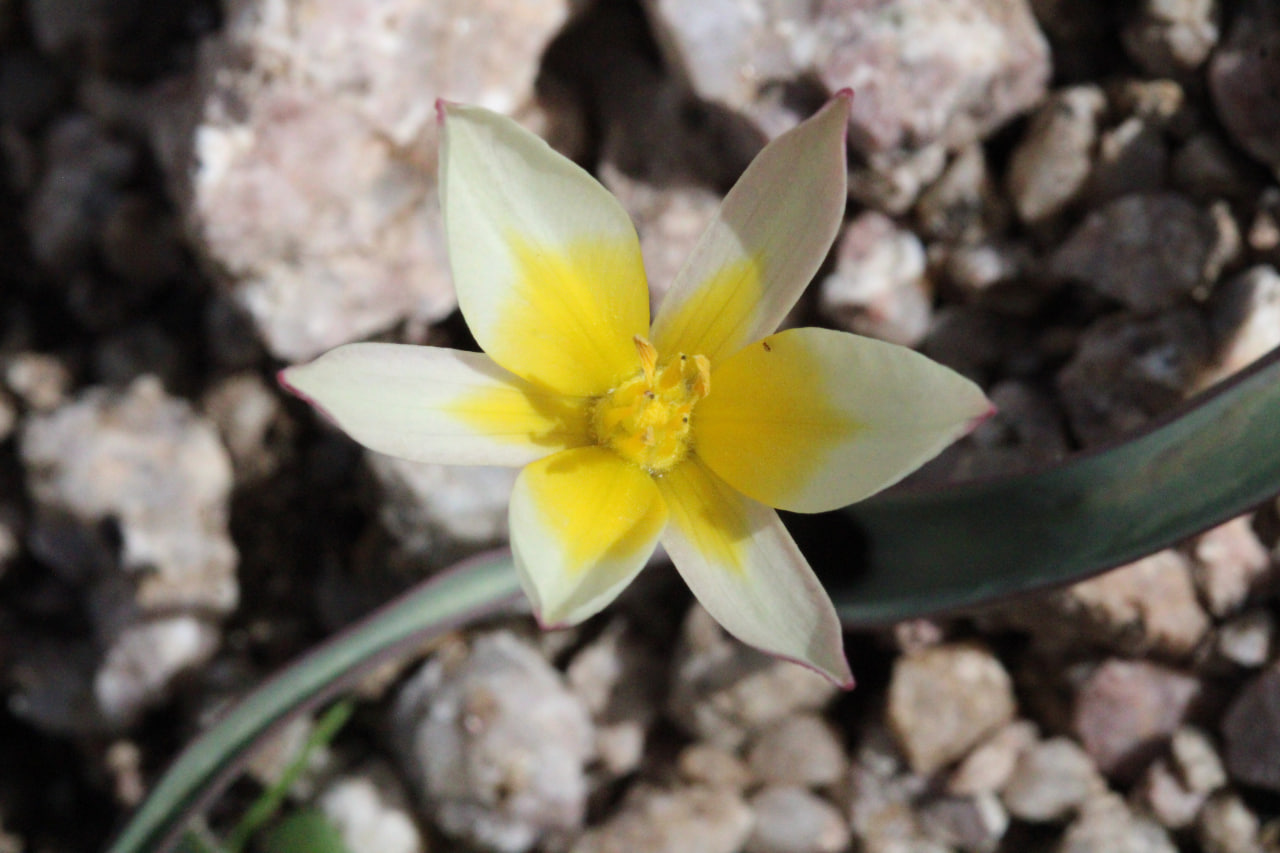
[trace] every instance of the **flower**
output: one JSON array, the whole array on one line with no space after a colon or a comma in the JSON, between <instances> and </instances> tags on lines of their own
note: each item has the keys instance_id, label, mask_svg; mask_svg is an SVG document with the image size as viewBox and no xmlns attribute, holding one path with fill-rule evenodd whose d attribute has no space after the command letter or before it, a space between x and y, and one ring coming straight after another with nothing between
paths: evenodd
<instances>
[{"instance_id":1,"label":"flower","mask_svg":"<svg viewBox=\"0 0 1280 853\"><path fill-rule=\"evenodd\" d=\"M358 442L376 451L418 461L521 466L509 507L511 545L521 582L543 626L573 625L603 609L636 576L660 541L699 601L732 635L769 653L804 664L843 686L853 686L835 608L773 508L816 513L857 501L899 480L993 411L978 386L906 348L817 327L773 333L816 272L835 237L846 203L845 135L851 94L845 91L810 119L766 146L728 195L650 323L648 292L636 232L619 203L589 175L514 122L480 108L441 103L440 191L448 248L460 309L485 355L431 347L375 343L348 344L280 374L285 387L313 403Z\"/></svg>"}]
</instances>

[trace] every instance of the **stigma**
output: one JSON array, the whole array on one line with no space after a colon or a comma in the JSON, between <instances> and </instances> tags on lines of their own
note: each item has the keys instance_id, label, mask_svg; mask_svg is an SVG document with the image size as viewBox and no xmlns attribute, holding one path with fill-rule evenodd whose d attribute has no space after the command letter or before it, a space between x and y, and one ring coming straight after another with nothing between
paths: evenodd
<instances>
[{"instance_id":1,"label":"stigma","mask_svg":"<svg viewBox=\"0 0 1280 853\"><path fill-rule=\"evenodd\" d=\"M696 404L710 392L710 363L706 356L679 354L665 362L659 362L659 354L649 341L638 335L634 337L641 370L595 401L591 421L595 441L656 476L666 473L686 458L692 450L693 412Z\"/></svg>"}]
</instances>

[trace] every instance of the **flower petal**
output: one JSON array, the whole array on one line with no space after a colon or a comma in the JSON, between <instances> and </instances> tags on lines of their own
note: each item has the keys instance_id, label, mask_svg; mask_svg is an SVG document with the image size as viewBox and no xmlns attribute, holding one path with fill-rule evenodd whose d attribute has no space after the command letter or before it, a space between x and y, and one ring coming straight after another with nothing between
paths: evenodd
<instances>
[{"instance_id":1,"label":"flower petal","mask_svg":"<svg viewBox=\"0 0 1280 853\"><path fill-rule=\"evenodd\" d=\"M702 605L731 635L768 653L806 665L847 689L854 684L844 653L841 626L829 597L774 511L736 491L693 458L657 481L672 518L661 540L676 567Z\"/></svg>"},{"instance_id":2,"label":"flower petal","mask_svg":"<svg viewBox=\"0 0 1280 853\"><path fill-rule=\"evenodd\" d=\"M538 387L509 374L484 355L431 347L378 343L354 343L331 350L314 361L280 371L280 382L289 390L312 403L359 443L376 451L416 461L462 464L519 466L559 450L587 443L587 399L563 396Z\"/></svg>"},{"instance_id":3,"label":"flower petal","mask_svg":"<svg viewBox=\"0 0 1280 853\"><path fill-rule=\"evenodd\" d=\"M799 512L824 511L858 501L898 481L968 431L994 410L979 387L959 374L907 348L851 334L814 328L784 331L749 346L720 365L713 373L711 394L697 406L695 429L697 454L716 473L739 490L768 505Z\"/></svg>"},{"instance_id":4,"label":"flower petal","mask_svg":"<svg viewBox=\"0 0 1280 853\"><path fill-rule=\"evenodd\" d=\"M587 173L511 120L480 108L446 104L440 170L440 190L452 271L460 308L479 345L500 365L529 381L569 394L599 394L639 368L632 336L646 334L649 317L648 294L636 231L620 204Z\"/></svg>"},{"instance_id":5,"label":"flower petal","mask_svg":"<svg viewBox=\"0 0 1280 853\"><path fill-rule=\"evenodd\" d=\"M584 447L559 453L533 463L522 471L513 490L510 508L511 541L517 570L540 622L545 626L572 625L590 617L612 601L645 565L669 516L652 476L602 447Z\"/></svg>"},{"instance_id":6,"label":"flower petal","mask_svg":"<svg viewBox=\"0 0 1280 853\"><path fill-rule=\"evenodd\" d=\"M776 329L815 274L832 244L846 206L846 157L845 138L851 94L841 93L813 117L770 143L751 164L729 194L660 305L650 339L661 353L701 353L715 362Z\"/></svg>"}]
</instances>

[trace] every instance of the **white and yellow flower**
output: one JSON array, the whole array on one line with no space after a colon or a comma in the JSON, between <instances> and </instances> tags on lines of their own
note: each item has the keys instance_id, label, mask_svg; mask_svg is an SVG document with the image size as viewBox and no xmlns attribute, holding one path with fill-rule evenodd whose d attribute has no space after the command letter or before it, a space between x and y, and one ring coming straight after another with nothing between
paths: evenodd
<instances>
[{"instance_id":1,"label":"white and yellow flower","mask_svg":"<svg viewBox=\"0 0 1280 853\"><path fill-rule=\"evenodd\" d=\"M286 386L318 407L357 441L376 451L417 461L522 466L509 507L514 562L541 624L577 624L606 606L640 572L659 540L700 602L732 635L767 652L805 664L845 687L853 684L832 602L772 508L818 513L860 500L900 479L962 434L992 409L975 384L907 349L841 332L812 328L774 332L822 263L842 218L846 196L845 132L850 96L842 92L812 118L767 146L727 197L650 323L648 291L635 229L618 202L589 175L512 121L479 108L444 104L440 186L450 256L461 312L486 355L429 347L371 343L349 344L281 374Z\"/></svg>"}]
</instances>

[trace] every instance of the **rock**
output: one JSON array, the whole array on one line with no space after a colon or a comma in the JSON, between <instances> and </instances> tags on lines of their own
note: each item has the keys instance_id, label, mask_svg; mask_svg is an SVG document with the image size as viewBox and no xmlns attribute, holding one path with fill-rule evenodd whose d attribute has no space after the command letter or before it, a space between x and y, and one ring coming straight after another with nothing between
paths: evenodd
<instances>
[{"instance_id":1,"label":"rock","mask_svg":"<svg viewBox=\"0 0 1280 853\"><path fill-rule=\"evenodd\" d=\"M283 411L279 399L255 373L241 373L222 379L205 393L200 407L216 426L230 454L237 485L245 485L262 481L275 472L281 462L282 451L279 433L284 427Z\"/></svg>"},{"instance_id":2,"label":"rock","mask_svg":"<svg viewBox=\"0 0 1280 853\"><path fill-rule=\"evenodd\" d=\"M1252 166L1223 139L1212 131L1204 130L1192 135L1175 150L1170 165L1172 185L1197 202L1207 202L1215 198L1239 199L1248 197L1253 191L1248 172Z\"/></svg>"},{"instance_id":3,"label":"rock","mask_svg":"<svg viewBox=\"0 0 1280 853\"><path fill-rule=\"evenodd\" d=\"M1280 345L1280 275L1273 266L1255 266L1215 288L1209 304L1209 322L1215 345L1214 367L1203 381L1204 386L1213 383L1240 370Z\"/></svg>"},{"instance_id":4,"label":"rock","mask_svg":"<svg viewBox=\"0 0 1280 853\"><path fill-rule=\"evenodd\" d=\"M681 778L692 785L741 791L752 782L752 773L745 763L732 752L709 744L696 742L682 750L677 760L677 770Z\"/></svg>"},{"instance_id":5,"label":"rock","mask_svg":"<svg viewBox=\"0 0 1280 853\"><path fill-rule=\"evenodd\" d=\"M563 0L535 0L516 9L456 1L427 4L398 0L372 8L357 2L309 2L283 5L246 0L227 16L224 30L204 46L195 79L167 86L155 109L154 145L201 248L252 317L273 356L298 361L405 320L421 324L440 320L457 306L448 275L434 175L438 149L433 102L439 95L509 113L529 109L539 53L567 15Z\"/></svg>"},{"instance_id":6,"label":"rock","mask_svg":"<svg viewBox=\"0 0 1280 853\"><path fill-rule=\"evenodd\" d=\"M1213 744L1203 731L1190 727L1183 727L1176 731L1171 741L1171 759L1180 777L1190 790L1202 793L1211 793L1227 784L1226 772Z\"/></svg>"},{"instance_id":7,"label":"rock","mask_svg":"<svg viewBox=\"0 0 1280 853\"><path fill-rule=\"evenodd\" d=\"M371 452L365 452L365 459L381 490L377 514L383 526L405 552L428 560L437 565L446 565L483 547L493 545L506 538L509 499L519 469L478 466L465 467L415 462Z\"/></svg>"},{"instance_id":8,"label":"rock","mask_svg":"<svg viewBox=\"0 0 1280 853\"><path fill-rule=\"evenodd\" d=\"M1200 683L1190 675L1148 662L1111 659L1101 664L1081 685L1076 695L1073 719L1075 733L1100 770L1110 777L1130 778L1163 749L1169 738L1183 722L1200 691Z\"/></svg>"},{"instance_id":9,"label":"rock","mask_svg":"<svg viewBox=\"0 0 1280 853\"><path fill-rule=\"evenodd\" d=\"M931 251L932 256L941 255L943 268L948 280L964 292L975 294L1021 278L1033 269L1034 261L1030 248L1022 243L995 242L966 246L954 246L935 252Z\"/></svg>"},{"instance_id":10,"label":"rock","mask_svg":"<svg viewBox=\"0 0 1280 853\"><path fill-rule=\"evenodd\" d=\"M1237 694L1223 716L1221 730L1224 742L1224 756L1228 774L1234 781L1272 791L1280 791L1280 665L1273 664L1246 684Z\"/></svg>"},{"instance_id":11,"label":"rock","mask_svg":"<svg viewBox=\"0 0 1280 853\"><path fill-rule=\"evenodd\" d=\"M858 761L854 764L850 779L848 813L851 826L862 850L875 851L909 850L914 851L950 851L948 847L924 836L916 820L913 803L925 790L926 782L918 776L896 775L875 766L874 762Z\"/></svg>"},{"instance_id":12,"label":"rock","mask_svg":"<svg viewBox=\"0 0 1280 853\"><path fill-rule=\"evenodd\" d=\"M857 90L849 138L855 149L868 154L902 148L917 149L936 142L952 150L983 137L1035 103L1045 91L1050 72L1048 46L1027 5L1019 0L964 0L960 2L880 0L873 2L832 2L822 27L830 47L816 59L817 76L831 92L850 85Z\"/></svg>"},{"instance_id":13,"label":"rock","mask_svg":"<svg viewBox=\"0 0 1280 853\"><path fill-rule=\"evenodd\" d=\"M719 208L721 199L714 193L697 187L677 186L653 186L630 178L610 163L601 166L601 181L618 198L636 226L653 306L657 306Z\"/></svg>"},{"instance_id":14,"label":"rock","mask_svg":"<svg viewBox=\"0 0 1280 853\"><path fill-rule=\"evenodd\" d=\"M1267 610L1259 609L1245 612L1221 625L1217 634L1217 651L1226 660L1235 665L1248 668L1262 667L1270 658L1276 632L1276 618Z\"/></svg>"},{"instance_id":15,"label":"rock","mask_svg":"<svg viewBox=\"0 0 1280 853\"><path fill-rule=\"evenodd\" d=\"M1099 87L1088 85L1068 88L1057 92L1038 110L1011 157L1005 182L1015 210L1024 222L1037 224L1055 217L1080 195L1087 183L1093 167L1093 157L1099 130L1099 121L1106 107L1106 99Z\"/></svg>"},{"instance_id":16,"label":"rock","mask_svg":"<svg viewBox=\"0 0 1280 853\"><path fill-rule=\"evenodd\" d=\"M133 724L145 710L158 704L167 697L170 684L175 677L209 661L217 649L221 635L218 626L190 614L141 620L125 627L111 638L111 644L94 678L93 690L97 708L109 727L118 730Z\"/></svg>"},{"instance_id":17,"label":"rock","mask_svg":"<svg viewBox=\"0 0 1280 853\"><path fill-rule=\"evenodd\" d=\"M895 216L905 214L923 190L941 176L946 166L947 150L940 144L931 144L917 150L876 152L865 156L852 164L848 176L849 198L861 204Z\"/></svg>"},{"instance_id":18,"label":"rock","mask_svg":"<svg viewBox=\"0 0 1280 853\"><path fill-rule=\"evenodd\" d=\"M847 226L839 243L835 270L822 281L819 290L819 311L845 329L907 346L916 345L926 332L931 312L931 296L925 277L925 251L918 238L910 231L898 228L888 217L874 210L864 212Z\"/></svg>"},{"instance_id":19,"label":"rock","mask_svg":"<svg viewBox=\"0 0 1280 853\"><path fill-rule=\"evenodd\" d=\"M1228 793L1212 798L1201 811L1197 826L1197 838L1204 853L1263 853L1259 840L1260 820L1237 795Z\"/></svg>"},{"instance_id":20,"label":"rock","mask_svg":"<svg viewBox=\"0 0 1280 853\"><path fill-rule=\"evenodd\" d=\"M1122 314L1107 316L1091 325L1081 337L1075 355L1058 373L1057 386L1074 434L1086 445L1094 445L1143 426L1148 420L1178 405L1192 389L1209 360L1210 345L1203 321L1194 310L1183 309L1140 319Z\"/></svg>"},{"instance_id":21,"label":"rock","mask_svg":"<svg viewBox=\"0 0 1280 853\"><path fill-rule=\"evenodd\" d=\"M1050 649L1068 649L1084 643L1136 656L1151 654L1174 658L1187 657L1208 633L1210 621L1198 603L1189 560L1178 551L1165 550L1054 593L1024 602L1014 602L999 609L1007 623L1032 633L1036 641Z\"/></svg>"},{"instance_id":22,"label":"rock","mask_svg":"<svg viewBox=\"0 0 1280 853\"><path fill-rule=\"evenodd\" d=\"M935 313L932 325L919 350L931 358L984 385L991 384L985 380L1004 360L1010 348L1010 338L1017 340L1017 330L1005 319L977 305L949 305Z\"/></svg>"},{"instance_id":23,"label":"rock","mask_svg":"<svg viewBox=\"0 0 1280 853\"><path fill-rule=\"evenodd\" d=\"M1008 207L993 180L983 146L972 142L958 151L939 178L921 194L914 211L920 234L927 239L953 243L974 244L988 239L1001 232L1008 223Z\"/></svg>"},{"instance_id":24,"label":"rock","mask_svg":"<svg viewBox=\"0 0 1280 853\"><path fill-rule=\"evenodd\" d=\"M1211 613L1216 617L1222 618L1238 611L1246 602L1250 593L1271 567L1270 555L1253 530L1251 516L1241 516L1201 534L1194 546L1195 566L1194 575L1202 597Z\"/></svg>"},{"instance_id":25,"label":"rock","mask_svg":"<svg viewBox=\"0 0 1280 853\"><path fill-rule=\"evenodd\" d=\"M943 844L956 847L965 851L994 851L1009 825L1009 816L996 794L988 793L970 797L941 797L930 800L920 807L920 820L925 833Z\"/></svg>"},{"instance_id":26,"label":"rock","mask_svg":"<svg viewBox=\"0 0 1280 853\"><path fill-rule=\"evenodd\" d=\"M568 685L580 697L592 716L596 729L596 754L603 768L614 776L621 776L636 770L643 758L647 731L658 714L658 692L665 669L654 651L634 634L628 632L623 622L615 620L598 636L575 654L566 671Z\"/></svg>"},{"instance_id":27,"label":"rock","mask_svg":"<svg viewBox=\"0 0 1280 853\"><path fill-rule=\"evenodd\" d=\"M1137 12L1125 24L1121 37L1129 56L1151 76L1179 76L1195 70L1208 58L1219 37L1216 3L1211 0L1144 0Z\"/></svg>"},{"instance_id":28,"label":"rock","mask_svg":"<svg viewBox=\"0 0 1280 853\"><path fill-rule=\"evenodd\" d=\"M1048 259L1048 271L1053 278L1085 282L1106 295L1139 312L1148 313L1177 306L1204 285L1215 242L1215 225L1209 214L1178 195L1170 193L1126 195L1090 213Z\"/></svg>"},{"instance_id":29,"label":"rock","mask_svg":"<svg viewBox=\"0 0 1280 853\"><path fill-rule=\"evenodd\" d=\"M355 773L342 776L330 783L317 799L317 805L337 829L348 853L424 853L425 842L408 808L405 795L392 769L380 764L371 764Z\"/></svg>"},{"instance_id":30,"label":"rock","mask_svg":"<svg viewBox=\"0 0 1280 853\"><path fill-rule=\"evenodd\" d=\"M1088 190L1089 203L1096 204L1130 195L1159 193L1167 188L1170 154L1163 123L1141 116L1130 116L1102 133L1098 141L1097 152Z\"/></svg>"},{"instance_id":31,"label":"rock","mask_svg":"<svg viewBox=\"0 0 1280 853\"><path fill-rule=\"evenodd\" d=\"M1168 760L1162 758L1150 763L1135 790L1136 800L1166 828L1175 831L1190 827L1207 799L1207 794L1189 789L1173 769Z\"/></svg>"},{"instance_id":32,"label":"rock","mask_svg":"<svg viewBox=\"0 0 1280 853\"><path fill-rule=\"evenodd\" d=\"M965 754L985 737L1012 718L1016 707L1010 678L997 658L985 649L969 645L950 644L932 647L895 661L889 689L886 717L913 770L921 775L930 775Z\"/></svg>"},{"instance_id":33,"label":"rock","mask_svg":"<svg viewBox=\"0 0 1280 853\"><path fill-rule=\"evenodd\" d=\"M17 398L27 407L38 412L48 412L59 406L64 400L71 381L70 373L65 365L55 356L33 352L21 352L4 359L4 382Z\"/></svg>"},{"instance_id":34,"label":"rock","mask_svg":"<svg viewBox=\"0 0 1280 853\"><path fill-rule=\"evenodd\" d=\"M816 714L800 714L786 718L761 732L749 749L748 764L756 779L768 785L787 787L819 787L832 785L847 776L849 763L839 738L826 721Z\"/></svg>"},{"instance_id":35,"label":"rock","mask_svg":"<svg viewBox=\"0 0 1280 853\"><path fill-rule=\"evenodd\" d=\"M1235 142L1252 156L1275 171L1280 172L1280 89L1276 86L1280 78L1280 10L1266 0L1251 0L1236 7L1226 39L1216 50L1208 65L1208 84L1218 116Z\"/></svg>"},{"instance_id":36,"label":"rock","mask_svg":"<svg viewBox=\"0 0 1280 853\"><path fill-rule=\"evenodd\" d=\"M696 850L700 853L737 853L746 842L753 829L753 812L739 795L729 790L692 787L665 790L640 784L629 793L618 812L606 823L583 834L571 848L571 853L616 853L620 851L645 851L649 853L685 853Z\"/></svg>"},{"instance_id":37,"label":"rock","mask_svg":"<svg viewBox=\"0 0 1280 853\"><path fill-rule=\"evenodd\" d=\"M772 658L733 639L698 605L694 605L685 620L672 671L672 681L667 702L667 714L673 722L690 735L727 749L736 749L751 734L796 713L822 709L839 691L823 677L809 670Z\"/></svg>"},{"instance_id":38,"label":"rock","mask_svg":"<svg viewBox=\"0 0 1280 853\"><path fill-rule=\"evenodd\" d=\"M1027 720L1015 720L996 731L993 735L973 749L959 764L947 780L946 792L954 796L972 796L1001 790L1007 785L1014 772L1022 753L1036 743L1037 733L1035 725Z\"/></svg>"},{"instance_id":39,"label":"rock","mask_svg":"<svg viewBox=\"0 0 1280 853\"><path fill-rule=\"evenodd\" d=\"M1073 741L1064 737L1055 737L1037 744L1022 752L1002 794L1004 804L1015 818L1032 822L1046 822L1064 820L1073 814L1089 799L1105 791L1106 785L1090 757Z\"/></svg>"},{"instance_id":40,"label":"rock","mask_svg":"<svg viewBox=\"0 0 1280 853\"><path fill-rule=\"evenodd\" d=\"M800 787L767 787L752 796L748 803L755 815L754 825L742 853L834 853L847 849L851 839L850 830L840 814L831 804Z\"/></svg>"},{"instance_id":41,"label":"rock","mask_svg":"<svg viewBox=\"0 0 1280 853\"><path fill-rule=\"evenodd\" d=\"M582 823L587 789L583 766L591 756L594 731L583 703L566 688L560 675L531 647L507 631L479 636L467 650L448 650L433 657L403 686L395 704L392 723L399 760L415 792L444 831L470 844L501 853L521 853L533 847L546 832L576 831Z\"/></svg>"},{"instance_id":42,"label":"rock","mask_svg":"<svg viewBox=\"0 0 1280 853\"><path fill-rule=\"evenodd\" d=\"M28 418L20 440L20 454L28 473L28 487L48 526L65 517L86 531L97 531L104 522L118 529L119 549L110 555L133 587L131 607L155 614L190 609L216 615L228 613L237 604L238 590L235 574L237 555L226 528L232 479L230 462L211 424L194 414L185 402L168 396L153 378L142 378L120 394L100 388L89 390L52 412ZM83 569L73 554L60 561L62 571L74 573ZM58 554L46 551L43 559L59 563ZM100 618L129 620L127 615L104 616Z\"/></svg>"},{"instance_id":43,"label":"rock","mask_svg":"<svg viewBox=\"0 0 1280 853\"><path fill-rule=\"evenodd\" d=\"M1118 796L1109 794L1093 798L1087 802L1079 817L1068 826L1057 849L1057 853L1096 853L1100 851L1114 851L1118 853L1176 853L1177 849L1163 828L1146 818L1135 816Z\"/></svg>"}]
</instances>

